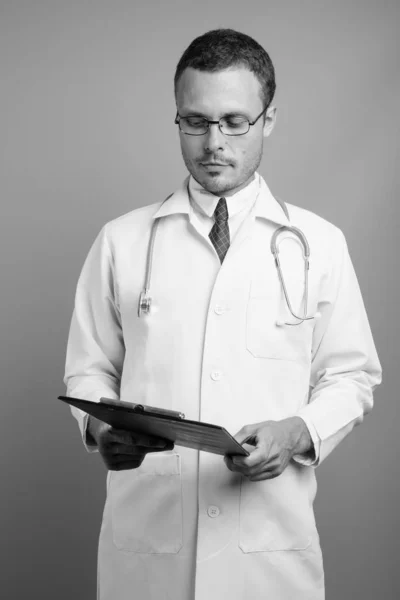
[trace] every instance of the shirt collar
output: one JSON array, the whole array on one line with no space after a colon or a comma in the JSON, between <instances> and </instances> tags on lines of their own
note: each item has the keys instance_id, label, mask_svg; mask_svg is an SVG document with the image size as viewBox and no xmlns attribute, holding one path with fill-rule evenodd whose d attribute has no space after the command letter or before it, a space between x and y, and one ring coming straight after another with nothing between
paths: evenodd
<instances>
[{"instance_id":1,"label":"shirt collar","mask_svg":"<svg viewBox=\"0 0 400 600\"><path fill-rule=\"evenodd\" d=\"M198 210L207 216L212 218L219 200L221 196L217 196L207 191L192 177L190 177L188 187L190 200L194 208ZM231 217L243 210L247 206L253 205L258 195L260 184L260 178L257 172L251 182L244 188L233 195L226 198L227 202L229 217Z\"/></svg>"},{"instance_id":2,"label":"shirt collar","mask_svg":"<svg viewBox=\"0 0 400 600\"><path fill-rule=\"evenodd\" d=\"M263 178L256 172L255 178L247 187L228 199L231 199L238 195L237 211L241 210L249 199L247 193L254 192L252 185L258 186L258 196L256 191L256 197L253 213L254 216L266 219L280 225L290 226L290 222L286 213L287 209L285 204L282 201L275 199ZM181 187L174 193L167 197L153 216L154 219L175 214L189 214L191 209L188 189L190 184L190 175L184 181ZM215 206L212 208L210 200L206 199L207 209L206 215L210 210L212 216L219 198L213 195ZM240 195L247 190L248 192ZM206 192L204 197L209 194Z\"/></svg>"}]
</instances>

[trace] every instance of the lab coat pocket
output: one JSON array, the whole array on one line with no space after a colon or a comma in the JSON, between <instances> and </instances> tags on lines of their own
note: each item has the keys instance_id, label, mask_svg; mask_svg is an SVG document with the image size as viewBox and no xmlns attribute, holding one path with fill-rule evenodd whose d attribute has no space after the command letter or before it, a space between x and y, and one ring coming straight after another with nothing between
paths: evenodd
<instances>
[{"instance_id":1,"label":"lab coat pocket","mask_svg":"<svg viewBox=\"0 0 400 600\"><path fill-rule=\"evenodd\" d=\"M289 469L280 476L274 479L254 483L242 477L240 496L239 546L244 553L282 551L289 550L293 551L304 550L310 546L312 541L312 536L315 532L315 523L312 508L308 496L306 488L300 489L293 480Z\"/></svg>"},{"instance_id":2,"label":"lab coat pocket","mask_svg":"<svg viewBox=\"0 0 400 600\"><path fill-rule=\"evenodd\" d=\"M284 296L281 289L276 281L270 282L269 287L263 279L263 284L252 285L248 301L246 319L246 342L247 350L256 358L265 358L297 361L302 360L309 361L311 354L313 321L306 321L293 326L284 324L287 322L296 322L287 309ZM297 312L301 314L303 309L303 281L295 275L290 274L287 278L287 285L292 305Z\"/></svg>"},{"instance_id":3,"label":"lab coat pocket","mask_svg":"<svg viewBox=\"0 0 400 600\"><path fill-rule=\"evenodd\" d=\"M112 501L112 521L114 542L118 549L133 552L147 554L177 554L182 546L182 499L180 458L179 454L157 453L149 453L139 468L130 470L112 472L110 490Z\"/></svg>"}]
</instances>

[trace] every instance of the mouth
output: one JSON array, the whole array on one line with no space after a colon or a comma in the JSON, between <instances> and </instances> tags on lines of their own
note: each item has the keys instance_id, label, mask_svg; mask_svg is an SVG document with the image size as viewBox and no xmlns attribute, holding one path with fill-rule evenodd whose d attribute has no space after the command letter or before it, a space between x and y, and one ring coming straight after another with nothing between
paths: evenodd
<instances>
[{"instance_id":1,"label":"mouth","mask_svg":"<svg viewBox=\"0 0 400 600\"><path fill-rule=\"evenodd\" d=\"M199 163L204 167L226 167L230 165L226 164L220 163L215 163L210 162L206 163Z\"/></svg>"}]
</instances>

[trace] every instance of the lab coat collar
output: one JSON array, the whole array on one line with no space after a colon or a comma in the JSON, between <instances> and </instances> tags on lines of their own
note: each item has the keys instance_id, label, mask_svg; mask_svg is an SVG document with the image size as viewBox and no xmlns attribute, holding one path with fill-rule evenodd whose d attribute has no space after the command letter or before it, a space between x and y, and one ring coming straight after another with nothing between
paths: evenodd
<instances>
[{"instance_id":1,"label":"lab coat collar","mask_svg":"<svg viewBox=\"0 0 400 600\"><path fill-rule=\"evenodd\" d=\"M290 226L290 222L288 210L286 204L282 201L274 197L264 179L260 176L260 191L253 210L253 216L257 218L262 218L283 226Z\"/></svg>"},{"instance_id":2,"label":"lab coat collar","mask_svg":"<svg viewBox=\"0 0 400 600\"><path fill-rule=\"evenodd\" d=\"M161 217L169 216L175 214L190 214L190 205L188 193L188 189L189 175L184 181L181 187L175 192L166 198L160 207L157 211L153 216L153 219L157 219Z\"/></svg>"},{"instance_id":3,"label":"lab coat collar","mask_svg":"<svg viewBox=\"0 0 400 600\"><path fill-rule=\"evenodd\" d=\"M272 194L263 178L260 175L260 190L252 213L254 217L268 220L280 225L290 226L290 222L287 213L287 207L283 202L275 198ZM167 198L153 216L153 220L175 214L190 214L190 203L188 193L188 187L189 177L187 177L180 188L174 193Z\"/></svg>"}]
</instances>

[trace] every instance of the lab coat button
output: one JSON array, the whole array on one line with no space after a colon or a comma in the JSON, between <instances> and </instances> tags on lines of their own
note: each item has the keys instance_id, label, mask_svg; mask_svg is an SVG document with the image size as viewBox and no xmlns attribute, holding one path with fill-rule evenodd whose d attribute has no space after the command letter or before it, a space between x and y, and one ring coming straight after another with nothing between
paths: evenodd
<instances>
[{"instance_id":1,"label":"lab coat button","mask_svg":"<svg viewBox=\"0 0 400 600\"><path fill-rule=\"evenodd\" d=\"M207 510L207 513L209 517L214 518L218 517L220 513L220 509L216 506L214 505L210 505Z\"/></svg>"},{"instance_id":2,"label":"lab coat button","mask_svg":"<svg viewBox=\"0 0 400 600\"><path fill-rule=\"evenodd\" d=\"M220 305L216 305L214 309L214 312L218 315L222 315L225 311L224 307Z\"/></svg>"},{"instance_id":3,"label":"lab coat button","mask_svg":"<svg viewBox=\"0 0 400 600\"><path fill-rule=\"evenodd\" d=\"M221 379L222 375L220 371L212 371L210 375L212 380L217 381L219 381Z\"/></svg>"}]
</instances>

